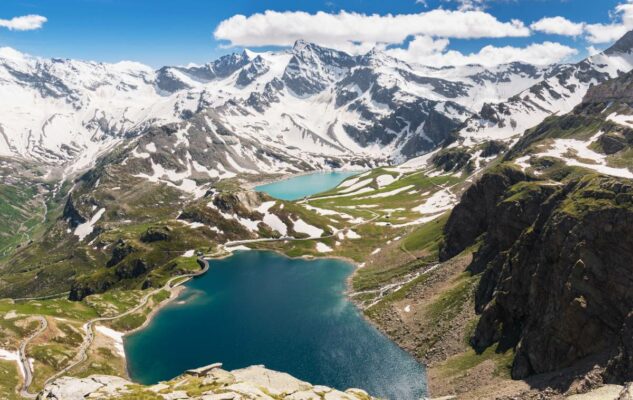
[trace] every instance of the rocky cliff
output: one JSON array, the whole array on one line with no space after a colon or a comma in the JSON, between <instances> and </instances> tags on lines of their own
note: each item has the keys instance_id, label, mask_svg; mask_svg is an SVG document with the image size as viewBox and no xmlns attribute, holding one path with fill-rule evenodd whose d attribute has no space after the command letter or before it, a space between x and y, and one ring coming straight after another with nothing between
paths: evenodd
<instances>
[{"instance_id":1,"label":"rocky cliff","mask_svg":"<svg viewBox=\"0 0 633 400\"><path fill-rule=\"evenodd\" d=\"M633 185L629 180L595 175L559 182L536 180L511 167L501 167L487 174L464 194L461 202L454 210L445 228L445 243L440 254L447 259L480 240L481 244L469 268L482 276L476 295L476 307L481 316L472 339L472 346L481 351L496 343L516 350L511 372L514 378L524 378L534 374L559 370L591 357L598 361L604 381L621 381L631 380L633 329L633 290Z\"/></svg>"},{"instance_id":2,"label":"rocky cliff","mask_svg":"<svg viewBox=\"0 0 633 400\"><path fill-rule=\"evenodd\" d=\"M287 374L266 369L262 366L254 366L229 372L220 368L221 363L189 371L173 380L150 386L144 386L133 383L125 379L113 376L95 375L85 378L63 377L51 383L37 396L37 400L82 400L87 398L94 399L175 399L186 400L190 399L211 400L256 399L264 400L283 399L293 400L306 399L351 400L369 400L373 398L360 389L350 389L344 392L323 386L315 386L297 379Z\"/></svg>"}]
</instances>

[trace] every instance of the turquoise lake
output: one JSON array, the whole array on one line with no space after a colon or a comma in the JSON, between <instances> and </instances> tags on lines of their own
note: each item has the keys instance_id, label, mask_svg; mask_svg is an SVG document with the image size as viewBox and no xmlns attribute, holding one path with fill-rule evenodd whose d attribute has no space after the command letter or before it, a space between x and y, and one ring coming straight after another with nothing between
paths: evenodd
<instances>
[{"instance_id":1,"label":"turquoise lake","mask_svg":"<svg viewBox=\"0 0 633 400\"><path fill-rule=\"evenodd\" d=\"M361 173L361 171L343 171L339 172L326 172L303 175L272 183L255 187L256 191L264 192L275 198L289 201L301 199L308 196L329 190L337 186L344 180L350 176L356 175Z\"/></svg>"},{"instance_id":2,"label":"turquoise lake","mask_svg":"<svg viewBox=\"0 0 633 400\"><path fill-rule=\"evenodd\" d=\"M292 259L267 251L240 251L225 259L212 261L208 273L190 281L177 300L158 312L148 327L126 338L125 343L129 372L134 381L149 384L175 377L188 369L220 361L229 370L262 363L268 368L289 373L302 380L342 389L356 387L364 389L374 396L398 400L421 399L426 393L425 369L409 355L371 326L345 297L346 280L354 269L348 262L332 259Z\"/></svg>"}]
</instances>

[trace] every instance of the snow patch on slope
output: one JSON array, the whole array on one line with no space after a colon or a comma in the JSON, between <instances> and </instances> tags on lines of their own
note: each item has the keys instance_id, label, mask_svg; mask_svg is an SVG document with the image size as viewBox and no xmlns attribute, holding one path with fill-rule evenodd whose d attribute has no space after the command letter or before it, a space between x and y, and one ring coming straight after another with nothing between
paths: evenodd
<instances>
[{"instance_id":1,"label":"snow patch on slope","mask_svg":"<svg viewBox=\"0 0 633 400\"><path fill-rule=\"evenodd\" d=\"M94 214L89 221L84 222L76 227L74 233L79 239L79 241L84 241L85 237L91 234L94 230L94 226L100 219L105 212L105 208L102 208Z\"/></svg>"},{"instance_id":2,"label":"snow patch on slope","mask_svg":"<svg viewBox=\"0 0 633 400\"><path fill-rule=\"evenodd\" d=\"M293 228L295 232L304 233L308 235L313 238L321 237L324 231L321 229L307 223L300 218L293 222L294 224Z\"/></svg>"}]
</instances>

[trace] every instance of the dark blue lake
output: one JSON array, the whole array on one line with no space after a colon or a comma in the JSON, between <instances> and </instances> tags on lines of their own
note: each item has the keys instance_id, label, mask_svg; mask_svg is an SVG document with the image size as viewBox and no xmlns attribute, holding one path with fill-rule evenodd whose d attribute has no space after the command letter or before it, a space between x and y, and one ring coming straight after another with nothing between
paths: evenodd
<instances>
[{"instance_id":1,"label":"dark blue lake","mask_svg":"<svg viewBox=\"0 0 633 400\"><path fill-rule=\"evenodd\" d=\"M222 260L214 260L208 273L187 283L187 288L176 301L159 312L148 327L128 337L125 342L129 373L134 380L146 384L151 384L177 376L187 369L221 361L228 370L262 363L268 368L289 373L300 379L341 389L356 387L366 390L373 395L399 400L420 399L425 393L425 369L367 322L345 296L346 280L354 269L349 263L332 259L305 260L287 258L272 252L244 251Z\"/></svg>"}]
</instances>

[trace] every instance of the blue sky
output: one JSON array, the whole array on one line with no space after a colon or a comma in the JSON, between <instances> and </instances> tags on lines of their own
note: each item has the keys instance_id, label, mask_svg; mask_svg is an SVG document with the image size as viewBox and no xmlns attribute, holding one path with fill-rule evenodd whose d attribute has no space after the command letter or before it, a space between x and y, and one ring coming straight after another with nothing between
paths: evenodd
<instances>
[{"instance_id":1,"label":"blue sky","mask_svg":"<svg viewBox=\"0 0 633 400\"><path fill-rule=\"evenodd\" d=\"M442 63L490 59L489 55L505 54L509 57L520 57L550 60L544 53L567 60L583 58L590 47L601 49L609 45L617 34L633 27L633 3L626 0L331 0L233 0L229 1L175 0L3 0L0 9L0 46L9 46L31 54L47 57L75 58L111 62L122 60L135 60L154 66L205 62L245 46L254 47L253 42L265 49L301 36L308 40L349 51L361 51L376 45L385 49L403 48L399 55L411 61ZM428 24L424 18L405 27L398 17L406 15L422 15L439 9L450 13L451 18L489 17L507 28L514 19L523 23L523 29L508 28L510 32L497 37L479 32L476 26L469 30L446 31L446 25L458 25L453 18L418 33L419 25ZM384 22L393 36L384 42L372 30L375 24L366 17L373 14L395 16L393 22ZM46 22L29 30L11 29L11 18L37 14L46 18ZM531 25L545 17L562 17L571 24L564 34L551 34L552 30L561 25L557 19L536 30ZM355 43L342 43L340 38L331 38L331 32L342 26L341 35L355 35ZM300 11L308 13L300 26L292 27ZM224 35L213 37L223 20L226 27ZM391 32L401 26L406 39L400 40L397 32ZM335 22L342 11L348 15L342 20L354 23ZM543 42L553 44L540 48L525 48ZM242 20L230 19L236 15L256 16ZM492 46L489 52L480 52L485 46ZM582 32L571 33L574 27ZM277 14L263 14L268 10ZM329 26L327 20L335 21ZM319 18L314 15L323 12Z\"/></svg>"}]
</instances>

